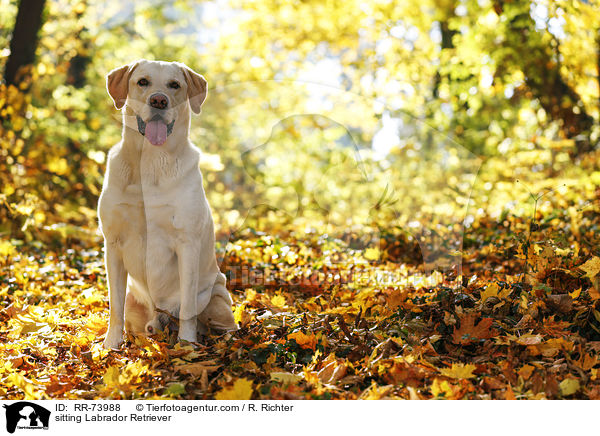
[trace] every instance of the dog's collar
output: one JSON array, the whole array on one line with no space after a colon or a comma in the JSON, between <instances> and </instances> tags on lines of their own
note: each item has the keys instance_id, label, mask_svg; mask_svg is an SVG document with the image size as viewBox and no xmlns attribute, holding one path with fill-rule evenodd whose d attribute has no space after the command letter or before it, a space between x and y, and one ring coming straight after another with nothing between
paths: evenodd
<instances>
[{"instance_id":1,"label":"dog's collar","mask_svg":"<svg viewBox=\"0 0 600 436\"><path fill-rule=\"evenodd\" d=\"M143 136L145 136L146 122L144 122L140 116L136 114L137 125L138 127L138 132ZM175 121L174 119L172 122L167 124L167 137L172 133ZM162 118L158 115L156 115L150 120L152 121L158 118Z\"/></svg>"}]
</instances>

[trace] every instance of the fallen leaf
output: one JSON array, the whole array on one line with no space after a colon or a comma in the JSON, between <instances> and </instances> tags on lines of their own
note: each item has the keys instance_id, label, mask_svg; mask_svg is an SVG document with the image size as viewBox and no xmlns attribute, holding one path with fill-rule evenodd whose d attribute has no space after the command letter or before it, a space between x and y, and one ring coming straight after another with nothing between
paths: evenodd
<instances>
[{"instance_id":1,"label":"fallen leaf","mask_svg":"<svg viewBox=\"0 0 600 436\"><path fill-rule=\"evenodd\" d=\"M241 378L236 380L232 386L224 388L215 395L215 399L220 400L248 400L252 397L253 391L253 382L245 378Z\"/></svg>"},{"instance_id":2,"label":"fallen leaf","mask_svg":"<svg viewBox=\"0 0 600 436\"><path fill-rule=\"evenodd\" d=\"M302 376L287 372L274 372L270 373L270 375L271 380L286 384L290 383L294 384L299 382L304 379L303 378Z\"/></svg>"},{"instance_id":3,"label":"fallen leaf","mask_svg":"<svg viewBox=\"0 0 600 436\"><path fill-rule=\"evenodd\" d=\"M485 302L488 298L492 297L496 297L500 299L506 298L511 292L510 288L501 289L497 283L493 283L487 286L485 290L482 292L480 298L482 302Z\"/></svg>"},{"instance_id":4,"label":"fallen leaf","mask_svg":"<svg viewBox=\"0 0 600 436\"><path fill-rule=\"evenodd\" d=\"M576 361L577 366L578 366L585 371L588 371L594 367L598 362L598 357L595 355L589 354L585 354L581 356L580 356L579 360Z\"/></svg>"},{"instance_id":5,"label":"fallen leaf","mask_svg":"<svg viewBox=\"0 0 600 436\"><path fill-rule=\"evenodd\" d=\"M582 289L580 286L579 288L568 294L573 300L576 300L580 296Z\"/></svg>"},{"instance_id":6,"label":"fallen leaf","mask_svg":"<svg viewBox=\"0 0 600 436\"><path fill-rule=\"evenodd\" d=\"M534 345L539 344L541 343L543 339L541 335L539 335L526 334L518 337L517 338L515 342L521 345Z\"/></svg>"},{"instance_id":7,"label":"fallen leaf","mask_svg":"<svg viewBox=\"0 0 600 436\"><path fill-rule=\"evenodd\" d=\"M165 391L165 394L171 396L179 396L186 393L185 386L184 384L180 383L173 383L169 385Z\"/></svg>"},{"instance_id":8,"label":"fallen leaf","mask_svg":"<svg viewBox=\"0 0 600 436\"><path fill-rule=\"evenodd\" d=\"M217 364L212 360L207 361L199 362L188 363L190 364L174 365L173 369L176 371L185 374L190 374L196 376L201 376L204 371L211 372L221 367L221 365Z\"/></svg>"},{"instance_id":9,"label":"fallen leaf","mask_svg":"<svg viewBox=\"0 0 600 436\"><path fill-rule=\"evenodd\" d=\"M600 271L600 257L594 256L583 264L578 267L581 270L586 273L585 276L591 279L597 276Z\"/></svg>"},{"instance_id":10,"label":"fallen leaf","mask_svg":"<svg viewBox=\"0 0 600 436\"><path fill-rule=\"evenodd\" d=\"M344 377L347 369L347 365L343 363L339 363L334 361L330 363L318 372L318 377L321 381L321 382L330 384L336 382Z\"/></svg>"},{"instance_id":11,"label":"fallen leaf","mask_svg":"<svg viewBox=\"0 0 600 436\"><path fill-rule=\"evenodd\" d=\"M115 366L112 366L108 367L103 377L103 381L106 386L113 386L118 384L119 376L119 369Z\"/></svg>"},{"instance_id":12,"label":"fallen leaf","mask_svg":"<svg viewBox=\"0 0 600 436\"><path fill-rule=\"evenodd\" d=\"M569 396L574 394L579 391L580 387L579 380L571 378L567 378L560 382L559 386L560 392L562 396Z\"/></svg>"},{"instance_id":13,"label":"fallen leaf","mask_svg":"<svg viewBox=\"0 0 600 436\"><path fill-rule=\"evenodd\" d=\"M473 371L476 369L476 365L469 364L453 363L451 368L440 369L440 373L445 376L450 378L459 379L468 379L474 377Z\"/></svg>"},{"instance_id":14,"label":"fallen leaf","mask_svg":"<svg viewBox=\"0 0 600 436\"><path fill-rule=\"evenodd\" d=\"M364 255L365 259L374 261L380 259L381 253L379 249L379 248L374 247L376 248L367 248L365 251Z\"/></svg>"},{"instance_id":15,"label":"fallen leaf","mask_svg":"<svg viewBox=\"0 0 600 436\"><path fill-rule=\"evenodd\" d=\"M512 388L510 384L508 384L506 389L505 396L505 400L516 400L516 397Z\"/></svg>"},{"instance_id":16,"label":"fallen leaf","mask_svg":"<svg viewBox=\"0 0 600 436\"><path fill-rule=\"evenodd\" d=\"M433 397L437 398L441 397L447 399L455 399L461 390L459 386L455 386L446 380L435 378L430 388Z\"/></svg>"},{"instance_id":17,"label":"fallen leaf","mask_svg":"<svg viewBox=\"0 0 600 436\"><path fill-rule=\"evenodd\" d=\"M293 340L302 348L310 349L315 350L317 342L316 336L313 334L307 335L300 331L286 335L288 340Z\"/></svg>"},{"instance_id":18,"label":"fallen leaf","mask_svg":"<svg viewBox=\"0 0 600 436\"><path fill-rule=\"evenodd\" d=\"M16 253L16 250L14 246L7 240L0 240L0 257L7 257L11 256Z\"/></svg>"},{"instance_id":19,"label":"fallen leaf","mask_svg":"<svg viewBox=\"0 0 600 436\"><path fill-rule=\"evenodd\" d=\"M497 331L490 328L493 322L493 318L484 318L475 325L475 320L478 316L474 314L468 314L460 318L460 327L454 331L452 337L455 344L467 345L476 340L492 338L497 335Z\"/></svg>"},{"instance_id":20,"label":"fallen leaf","mask_svg":"<svg viewBox=\"0 0 600 436\"><path fill-rule=\"evenodd\" d=\"M524 365L518 372L524 380L528 380L535 368L534 366L530 365Z\"/></svg>"},{"instance_id":21,"label":"fallen leaf","mask_svg":"<svg viewBox=\"0 0 600 436\"><path fill-rule=\"evenodd\" d=\"M284 308L286 305L286 300L284 296L282 295L276 295L271 298L270 301L272 305L278 308Z\"/></svg>"}]
</instances>

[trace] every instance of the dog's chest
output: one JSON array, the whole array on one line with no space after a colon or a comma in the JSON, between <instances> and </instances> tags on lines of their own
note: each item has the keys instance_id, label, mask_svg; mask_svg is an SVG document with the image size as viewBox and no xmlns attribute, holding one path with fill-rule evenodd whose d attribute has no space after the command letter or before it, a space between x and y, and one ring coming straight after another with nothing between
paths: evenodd
<instances>
[{"instance_id":1,"label":"dog's chest","mask_svg":"<svg viewBox=\"0 0 600 436\"><path fill-rule=\"evenodd\" d=\"M202 178L197 165L197 158L194 153L187 159L170 158L151 149L148 153L142 153L138 158L127 161L119 159L111 163L108 182L100 202L100 216L105 240L120 252L126 272L140 285L134 288L151 298L154 304L164 308L173 306L169 303L171 296L177 300L177 290L179 285L178 246L194 241L199 246L203 235L212 235L210 212L202 186Z\"/></svg>"},{"instance_id":2,"label":"dog's chest","mask_svg":"<svg viewBox=\"0 0 600 436\"><path fill-rule=\"evenodd\" d=\"M144 197L142 187L138 185L129 185L125 189L108 201L103 201L101 217L103 232L108 242L118 249L121 253L125 268L131 277L142 283L148 283L149 275L158 272L164 276L164 271L160 271L162 266L172 269L177 233L174 223L176 214L175 206L164 200L156 197Z\"/></svg>"}]
</instances>

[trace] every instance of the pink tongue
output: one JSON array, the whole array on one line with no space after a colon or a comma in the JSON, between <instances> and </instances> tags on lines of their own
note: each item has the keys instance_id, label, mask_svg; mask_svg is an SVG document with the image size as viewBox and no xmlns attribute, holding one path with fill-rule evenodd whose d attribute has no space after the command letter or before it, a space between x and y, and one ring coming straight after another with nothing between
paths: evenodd
<instances>
[{"instance_id":1,"label":"pink tongue","mask_svg":"<svg viewBox=\"0 0 600 436\"><path fill-rule=\"evenodd\" d=\"M167 135L167 125L161 120L155 120L147 122L145 130L145 135L152 144L157 146L162 144L166 141Z\"/></svg>"}]
</instances>

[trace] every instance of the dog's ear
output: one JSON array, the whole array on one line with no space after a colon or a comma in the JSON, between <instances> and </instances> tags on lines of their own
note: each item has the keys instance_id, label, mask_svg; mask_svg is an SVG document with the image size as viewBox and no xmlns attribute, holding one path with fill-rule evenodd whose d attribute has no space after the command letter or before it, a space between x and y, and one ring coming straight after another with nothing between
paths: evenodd
<instances>
[{"instance_id":1,"label":"dog's ear","mask_svg":"<svg viewBox=\"0 0 600 436\"><path fill-rule=\"evenodd\" d=\"M180 63L180 65L187 83L188 89L187 91L188 97L192 111L197 114L201 112L201 106L206 99L207 91L207 82L203 76L195 72L185 65Z\"/></svg>"},{"instance_id":2,"label":"dog's ear","mask_svg":"<svg viewBox=\"0 0 600 436\"><path fill-rule=\"evenodd\" d=\"M128 82L131 75L137 66L138 62L125 65L119 68L112 70L107 76L107 89L109 94L113 100L116 108L121 109L125 104L128 92Z\"/></svg>"}]
</instances>

